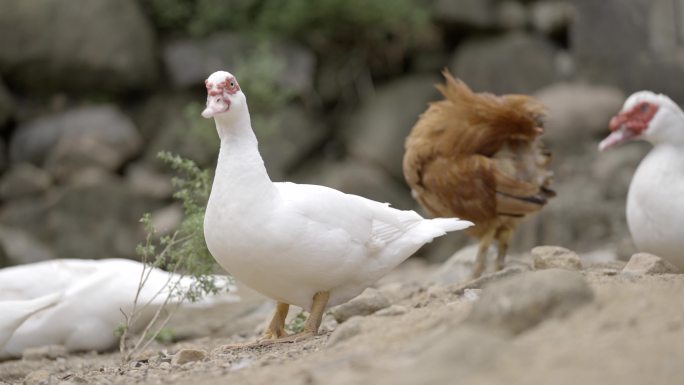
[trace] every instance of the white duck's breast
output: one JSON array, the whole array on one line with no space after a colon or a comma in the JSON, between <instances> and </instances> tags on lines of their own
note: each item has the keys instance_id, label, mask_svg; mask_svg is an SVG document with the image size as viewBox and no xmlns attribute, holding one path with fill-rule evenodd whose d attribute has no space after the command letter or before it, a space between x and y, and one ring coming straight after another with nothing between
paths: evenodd
<instances>
[{"instance_id":1,"label":"white duck's breast","mask_svg":"<svg viewBox=\"0 0 684 385\"><path fill-rule=\"evenodd\" d=\"M631 234L636 246L640 251L649 252L667 259L681 269L684 269L684 149L674 146L660 145L652 150L640 164L632 180L628 194L627 209L627 219Z\"/></svg>"},{"instance_id":2,"label":"white duck's breast","mask_svg":"<svg viewBox=\"0 0 684 385\"><path fill-rule=\"evenodd\" d=\"M353 241L344 230L337 228L323 228L320 223L309 220L298 213L291 211L286 205L278 207L267 216L252 212L247 216L229 215L217 216L208 209L205 221L205 237L209 250L223 268L237 279L265 295L280 301L306 308L310 305L313 296L317 291L334 289L362 278L357 276L361 271L358 267L367 260L364 246ZM250 218L247 224L244 218Z\"/></svg>"}]
</instances>

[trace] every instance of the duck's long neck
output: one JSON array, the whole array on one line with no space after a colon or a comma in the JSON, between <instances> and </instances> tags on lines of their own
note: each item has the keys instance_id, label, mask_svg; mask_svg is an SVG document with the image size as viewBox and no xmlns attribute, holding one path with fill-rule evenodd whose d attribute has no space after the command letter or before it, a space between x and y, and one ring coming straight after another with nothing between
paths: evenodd
<instances>
[{"instance_id":1,"label":"duck's long neck","mask_svg":"<svg viewBox=\"0 0 684 385\"><path fill-rule=\"evenodd\" d=\"M221 140L219 156L211 194L211 198L216 198L233 202L249 203L249 201L257 201L262 202L273 197L276 193L276 189L269 177L262 158L259 153L257 139L251 127L249 113L246 111L234 119L226 120L219 118L215 120L218 133Z\"/></svg>"}]
</instances>

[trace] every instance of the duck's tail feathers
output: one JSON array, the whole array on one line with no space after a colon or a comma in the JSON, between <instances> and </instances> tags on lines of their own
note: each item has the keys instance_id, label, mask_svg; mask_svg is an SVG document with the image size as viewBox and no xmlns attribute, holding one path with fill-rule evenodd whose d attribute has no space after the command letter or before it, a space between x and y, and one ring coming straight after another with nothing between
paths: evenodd
<instances>
[{"instance_id":1,"label":"duck's tail feathers","mask_svg":"<svg viewBox=\"0 0 684 385\"><path fill-rule=\"evenodd\" d=\"M454 231L462 230L474 225L474 223L469 221L465 221L461 219L455 218L436 218L432 219L426 219L428 222L438 228L442 229L446 233Z\"/></svg>"},{"instance_id":2,"label":"duck's tail feathers","mask_svg":"<svg viewBox=\"0 0 684 385\"><path fill-rule=\"evenodd\" d=\"M466 229L474 224L468 221L457 219L459 218L435 218L433 219L424 219L415 224L409 233L413 242L420 245L431 242L435 238L445 235L449 232Z\"/></svg>"}]
</instances>

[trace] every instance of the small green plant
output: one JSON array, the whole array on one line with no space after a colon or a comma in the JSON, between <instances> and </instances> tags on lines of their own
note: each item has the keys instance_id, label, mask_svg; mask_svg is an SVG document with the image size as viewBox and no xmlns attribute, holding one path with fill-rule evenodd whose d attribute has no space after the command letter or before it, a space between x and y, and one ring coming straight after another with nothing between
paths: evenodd
<instances>
[{"instance_id":1,"label":"small green plant","mask_svg":"<svg viewBox=\"0 0 684 385\"><path fill-rule=\"evenodd\" d=\"M204 212L211 187L211 177L208 171L200 168L192 161L167 152L160 152L158 157L179 174L171 180L177 192L173 196L183 204L184 217L178 229L171 234L156 238L156 232L149 213L145 214L141 220L146 233L146 240L135 249L143 264L143 268L131 312L127 313L122 310L125 322L117 327L113 332L120 338L119 345L122 361L126 362L136 353L146 348L154 340L168 340L170 333L166 325L182 301L194 302L209 294L215 294L228 285L218 285L216 276L210 275L215 267L215 263L204 242L203 229ZM140 303L139 297L151 273L156 268L164 269L175 274L169 275L169 280L155 296L165 293L166 297L135 341L129 341L133 333L133 328L150 303ZM193 277L191 285L181 285L181 280L186 277Z\"/></svg>"},{"instance_id":2,"label":"small green plant","mask_svg":"<svg viewBox=\"0 0 684 385\"><path fill-rule=\"evenodd\" d=\"M305 323L307 318L303 309L284 327L286 331L291 334L295 334L303 331Z\"/></svg>"},{"instance_id":3,"label":"small green plant","mask_svg":"<svg viewBox=\"0 0 684 385\"><path fill-rule=\"evenodd\" d=\"M164 344L168 344L173 342L175 337L175 331L171 328L162 328L157 335L155 339L158 342Z\"/></svg>"}]
</instances>

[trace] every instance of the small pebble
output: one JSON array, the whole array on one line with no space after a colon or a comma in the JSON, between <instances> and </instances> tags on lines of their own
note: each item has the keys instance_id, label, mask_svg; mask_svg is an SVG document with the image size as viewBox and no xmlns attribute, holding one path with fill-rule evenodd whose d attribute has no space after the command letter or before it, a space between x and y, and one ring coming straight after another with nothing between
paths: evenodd
<instances>
[{"instance_id":1,"label":"small pebble","mask_svg":"<svg viewBox=\"0 0 684 385\"><path fill-rule=\"evenodd\" d=\"M463 294L464 298L469 302L473 302L477 301L480 297L482 289L466 289Z\"/></svg>"},{"instance_id":2,"label":"small pebble","mask_svg":"<svg viewBox=\"0 0 684 385\"><path fill-rule=\"evenodd\" d=\"M667 261L655 255L644 253L637 253L632 256L626 266L623 268L622 273L626 275L649 275L672 274L679 273L678 269L673 265Z\"/></svg>"},{"instance_id":3,"label":"small pebble","mask_svg":"<svg viewBox=\"0 0 684 385\"><path fill-rule=\"evenodd\" d=\"M48 371L43 369L38 369L40 370L33 371L26 375L24 379L24 385L38 385L51 383L55 383L58 381L53 374Z\"/></svg>"},{"instance_id":4,"label":"small pebble","mask_svg":"<svg viewBox=\"0 0 684 385\"><path fill-rule=\"evenodd\" d=\"M556 268L568 270L581 270L583 267L580 257L574 252L565 248L556 246L540 246L532 248L531 252L535 269L549 269Z\"/></svg>"},{"instance_id":5,"label":"small pebble","mask_svg":"<svg viewBox=\"0 0 684 385\"><path fill-rule=\"evenodd\" d=\"M171 364L175 366L178 365L183 365L190 362L200 361L206 358L208 354L205 350L195 349L181 349L173 356Z\"/></svg>"}]
</instances>

